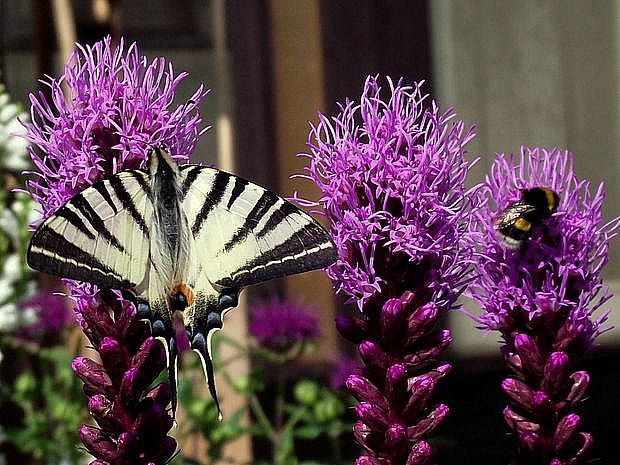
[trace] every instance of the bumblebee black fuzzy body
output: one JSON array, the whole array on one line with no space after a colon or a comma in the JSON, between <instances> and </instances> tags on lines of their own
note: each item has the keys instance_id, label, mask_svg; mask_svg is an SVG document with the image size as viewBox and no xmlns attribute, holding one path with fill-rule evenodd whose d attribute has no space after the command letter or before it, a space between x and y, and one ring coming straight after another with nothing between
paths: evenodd
<instances>
[{"instance_id":1,"label":"bumblebee black fuzzy body","mask_svg":"<svg viewBox=\"0 0 620 465\"><path fill-rule=\"evenodd\" d=\"M517 249L530 235L533 227L552 215L556 211L559 200L559 195L554 191L546 187L535 187L530 189L525 189L521 191L521 200L511 204L494 220L494 229L497 231L500 241L510 249Z\"/></svg>"}]
</instances>

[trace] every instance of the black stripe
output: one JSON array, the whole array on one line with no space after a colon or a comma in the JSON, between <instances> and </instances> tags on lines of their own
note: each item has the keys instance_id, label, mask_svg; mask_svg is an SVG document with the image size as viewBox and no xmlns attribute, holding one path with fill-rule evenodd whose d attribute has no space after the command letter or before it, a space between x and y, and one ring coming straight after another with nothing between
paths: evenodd
<instances>
[{"instance_id":1,"label":"black stripe","mask_svg":"<svg viewBox=\"0 0 620 465\"><path fill-rule=\"evenodd\" d=\"M91 240L94 240L96 237L87 227L81 219L80 216L66 206L62 206L55 214L55 216L63 218L69 223L84 234Z\"/></svg>"},{"instance_id":2,"label":"black stripe","mask_svg":"<svg viewBox=\"0 0 620 465\"><path fill-rule=\"evenodd\" d=\"M260 231L256 233L256 236L260 238L266 235L273 230L285 220L286 216L299 211L299 209L290 203L285 201L277 210L273 213Z\"/></svg>"},{"instance_id":3,"label":"black stripe","mask_svg":"<svg viewBox=\"0 0 620 465\"><path fill-rule=\"evenodd\" d=\"M237 199L244 191L249 182L243 178L235 177L234 179L235 183L230 197L227 203L227 208L230 209L233 204Z\"/></svg>"},{"instance_id":4,"label":"black stripe","mask_svg":"<svg viewBox=\"0 0 620 465\"><path fill-rule=\"evenodd\" d=\"M95 183L92 187L96 189L102 197L109 205L115 214L117 214L118 210L106 186L104 180L99 182Z\"/></svg>"},{"instance_id":5,"label":"black stripe","mask_svg":"<svg viewBox=\"0 0 620 465\"><path fill-rule=\"evenodd\" d=\"M190 167L190 170L185 177L182 184L181 189L181 194L182 192L181 198L184 199L192 184L196 180L200 173L203 168L199 166L185 165Z\"/></svg>"},{"instance_id":6,"label":"black stripe","mask_svg":"<svg viewBox=\"0 0 620 465\"><path fill-rule=\"evenodd\" d=\"M128 289L136 285L121 277L108 266L100 261L95 257L81 249L45 224L34 234L28 253L28 264L35 269L60 276L92 283L100 286L121 289ZM55 258L30 249L34 246L56 253L59 257ZM49 244L54 244L53 248L49 249ZM68 262L73 259L77 264Z\"/></svg>"},{"instance_id":7,"label":"black stripe","mask_svg":"<svg viewBox=\"0 0 620 465\"><path fill-rule=\"evenodd\" d=\"M251 233L253 229L267 212L279 199L277 195L269 191L264 191L262 195L256 203L246 218L242 226L238 229L230 240L225 244L224 249L226 251L230 251L234 246L242 241Z\"/></svg>"},{"instance_id":8,"label":"black stripe","mask_svg":"<svg viewBox=\"0 0 620 465\"><path fill-rule=\"evenodd\" d=\"M136 208L131 197L123 185L118 176L112 176L109 181L117 197L121 203L122 207L128 211L146 238L149 238L149 231L143 216Z\"/></svg>"},{"instance_id":9,"label":"black stripe","mask_svg":"<svg viewBox=\"0 0 620 465\"><path fill-rule=\"evenodd\" d=\"M217 284L227 287L242 287L275 278L313 270L330 266L337 258L337 253L334 247L320 249L305 255L295 260L289 260L282 262L277 261L297 254L310 247L315 247L321 244L330 242L324 230L316 224L310 223L293 235L291 239L249 262L233 274L243 273L233 280L229 277L218 281ZM300 237L311 238L313 242L304 244ZM266 267L266 263L271 261L277 262ZM256 267L262 267L250 273L249 270Z\"/></svg>"},{"instance_id":10,"label":"black stripe","mask_svg":"<svg viewBox=\"0 0 620 465\"><path fill-rule=\"evenodd\" d=\"M230 176L229 174L219 170L216 175L210 191L205 198L205 202L195 219L192 228L192 232L195 238L198 235L203 224L209 214L221 200L228 184Z\"/></svg>"},{"instance_id":11,"label":"black stripe","mask_svg":"<svg viewBox=\"0 0 620 465\"><path fill-rule=\"evenodd\" d=\"M152 200L152 194L151 185L145 179L145 175L149 178L149 175L142 171L128 171L127 173L135 179L146 194L148 198Z\"/></svg>"},{"instance_id":12,"label":"black stripe","mask_svg":"<svg viewBox=\"0 0 620 465\"><path fill-rule=\"evenodd\" d=\"M98 233L111 245L120 251L126 253L123 245L119 243L118 239L107 229L104 222L98 214L82 195L76 195L70 202L86 219L96 231Z\"/></svg>"}]
</instances>

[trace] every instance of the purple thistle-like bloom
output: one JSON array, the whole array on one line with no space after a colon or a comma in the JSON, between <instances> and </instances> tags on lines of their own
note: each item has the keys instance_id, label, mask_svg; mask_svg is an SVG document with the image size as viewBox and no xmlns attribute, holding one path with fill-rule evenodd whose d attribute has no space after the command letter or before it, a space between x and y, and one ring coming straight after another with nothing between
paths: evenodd
<instances>
[{"instance_id":1,"label":"purple thistle-like bloom","mask_svg":"<svg viewBox=\"0 0 620 465\"><path fill-rule=\"evenodd\" d=\"M72 322L73 317L72 313L67 304L67 299L60 295L50 292L41 292L34 297L20 302L19 307L22 312L30 309L34 310L36 317L36 322L20 329L19 334L29 339L40 339L49 336L58 337L63 329Z\"/></svg>"},{"instance_id":2,"label":"purple thistle-like bloom","mask_svg":"<svg viewBox=\"0 0 620 465\"><path fill-rule=\"evenodd\" d=\"M312 308L303 306L290 301L273 300L273 301L250 307L250 321L249 331L262 347L277 353L286 353L296 346L318 339L321 335L316 316Z\"/></svg>"},{"instance_id":3,"label":"purple thistle-like bloom","mask_svg":"<svg viewBox=\"0 0 620 465\"><path fill-rule=\"evenodd\" d=\"M150 61L140 54L135 43L125 50L122 42L115 48L108 37L91 47L78 45L66 63L64 74L59 78L43 82L50 87L51 99L47 100L44 93L31 94L31 122L26 124L27 138L31 143L28 149L36 169L26 184L28 192L43 208L44 217L49 216L75 194L99 180L119 171L144 167L151 146L165 145L173 158L178 161L185 160L194 150L201 131L198 105L207 93L201 86L192 96L186 105L173 106L175 90L188 73L174 74L171 63L160 57ZM69 93L66 99L61 86L66 85Z\"/></svg>"},{"instance_id":4,"label":"purple thistle-like bloom","mask_svg":"<svg viewBox=\"0 0 620 465\"><path fill-rule=\"evenodd\" d=\"M579 416L571 412L584 396L590 378L585 371L575 371L575 364L602 331L607 314L593 315L611 296L603 286L600 273L608 258L609 241L618 233L620 217L604 225L602 215L604 192L602 184L593 194L588 183L574 175L572 154L566 151L523 147L519 158L499 154L480 192L487 204L475 214L475 241L486 246L477 254L476 267L479 273L470 288L471 296L482 306L483 314L477 319L486 330L499 330L504 342L502 352L513 375L501 384L511 403L504 411L504 418L518 438L519 448L516 464L579 464L586 462L592 437L579 429ZM493 226L494 219L508 206L521 198L521 189L547 187L559 194L559 203L555 214L533 227L529 238L516 250L509 250L499 241Z\"/></svg>"},{"instance_id":5,"label":"purple thistle-like bloom","mask_svg":"<svg viewBox=\"0 0 620 465\"><path fill-rule=\"evenodd\" d=\"M171 64L161 57L151 61L140 55L135 43L125 50L122 42L114 48L109 37L91 46L78 46L65 65L64 75L46 82L52 95L49 100L41 93L31 96L31 122L26 125L30 154L36 169L29 173L26 189L41 205L44 218L48 217L74 195L90 185L119 171L144 167L151 147L164 145L176 160L185 160L194 149L201 133L198 106L207 93L200 87L185 105L173 106L175 91L185 74L174 75ZM76 318L102 362L96 362L85 357L75 358L72 369L83 382L89 410L99 426L82 425L79 434L86 448L96 459L91 464L166 464L176 449L176 441L167 434L174 422L167 410L171 393L168 383L148 388L167 364L163 345L151 337L149 326L136 318L136 310L112 291L98 289L93 285L66 280L76 311ZM69 94L66 99L61 87L64 83Z\"/></svg>"},{"instance_id":6,"label":"purple thistle-like bloom","mask_svg":"<svg viewBox=\"0 0 620 465\"><path fill-rule=\"evenodd\" d=\"M455 121L452 109L442 113L433 101L424 108L425 98L418 82L412 87L390 84L390 95L387 101L382 100L377 78L369 77L359 103L347 102L335 118L319 115L319 124L310 132L307 176L323 191L319 202L328 219L340 258L328 271L339 292L358 304L362 314L356 317L338 317L336 324L342 335L359 345L359 352L365 367L365 376L350 375L346 386L361 401L356 410L359 420L354 427L354 435L367 452L357 460L357 464L401 464L414 465L431 463L434 451L427 440L448 413L448 407L431 400L436 383L448 373L450 365L435 361L451 342L451 333L435 324L452 307L468 282L472 248L463 244L463 236L468 234L468 221L474 208L464 182L471 164L464 158L466 144L475 136L461 121Z\"/></svg>"}]
</instances>

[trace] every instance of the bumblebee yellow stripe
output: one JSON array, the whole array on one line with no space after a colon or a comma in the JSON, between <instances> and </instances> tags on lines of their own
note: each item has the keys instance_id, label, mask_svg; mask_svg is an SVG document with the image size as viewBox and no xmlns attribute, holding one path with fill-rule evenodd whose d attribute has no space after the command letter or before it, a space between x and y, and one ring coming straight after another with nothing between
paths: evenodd
<instances>
[{"instance_id":1,"label":"bumblebee yellow stripe","mask_svg":"<svg viewBox=\"0 0 620 465\"><path fill-rule=\"evenodd\" d=\"M514 223L514 227L522 231L526 232L530 230L532 225L529 221L521 217L516 219Z\"/></svg>"}]
</instances>

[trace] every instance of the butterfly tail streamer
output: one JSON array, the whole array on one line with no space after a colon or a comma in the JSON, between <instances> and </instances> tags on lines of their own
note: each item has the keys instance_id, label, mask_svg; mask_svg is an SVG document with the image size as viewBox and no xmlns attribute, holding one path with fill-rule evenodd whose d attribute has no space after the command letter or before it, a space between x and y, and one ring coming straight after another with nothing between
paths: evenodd
<instances>
[{"instance_id":1,"label":"butterfly tail streamer","mask_svg":"<svg viewBox=\"0 0 620 465\"><path fill-rule=\"evenodd\" d=\"M202 333L197 333L194 337L192 343L192 348L199 356L202 364L205 377L207 381L210 393L215 402L218 413L218 420L222 422L223 416L216 390L213 365L207 341Z\"/></svg>"}]
</instances>

